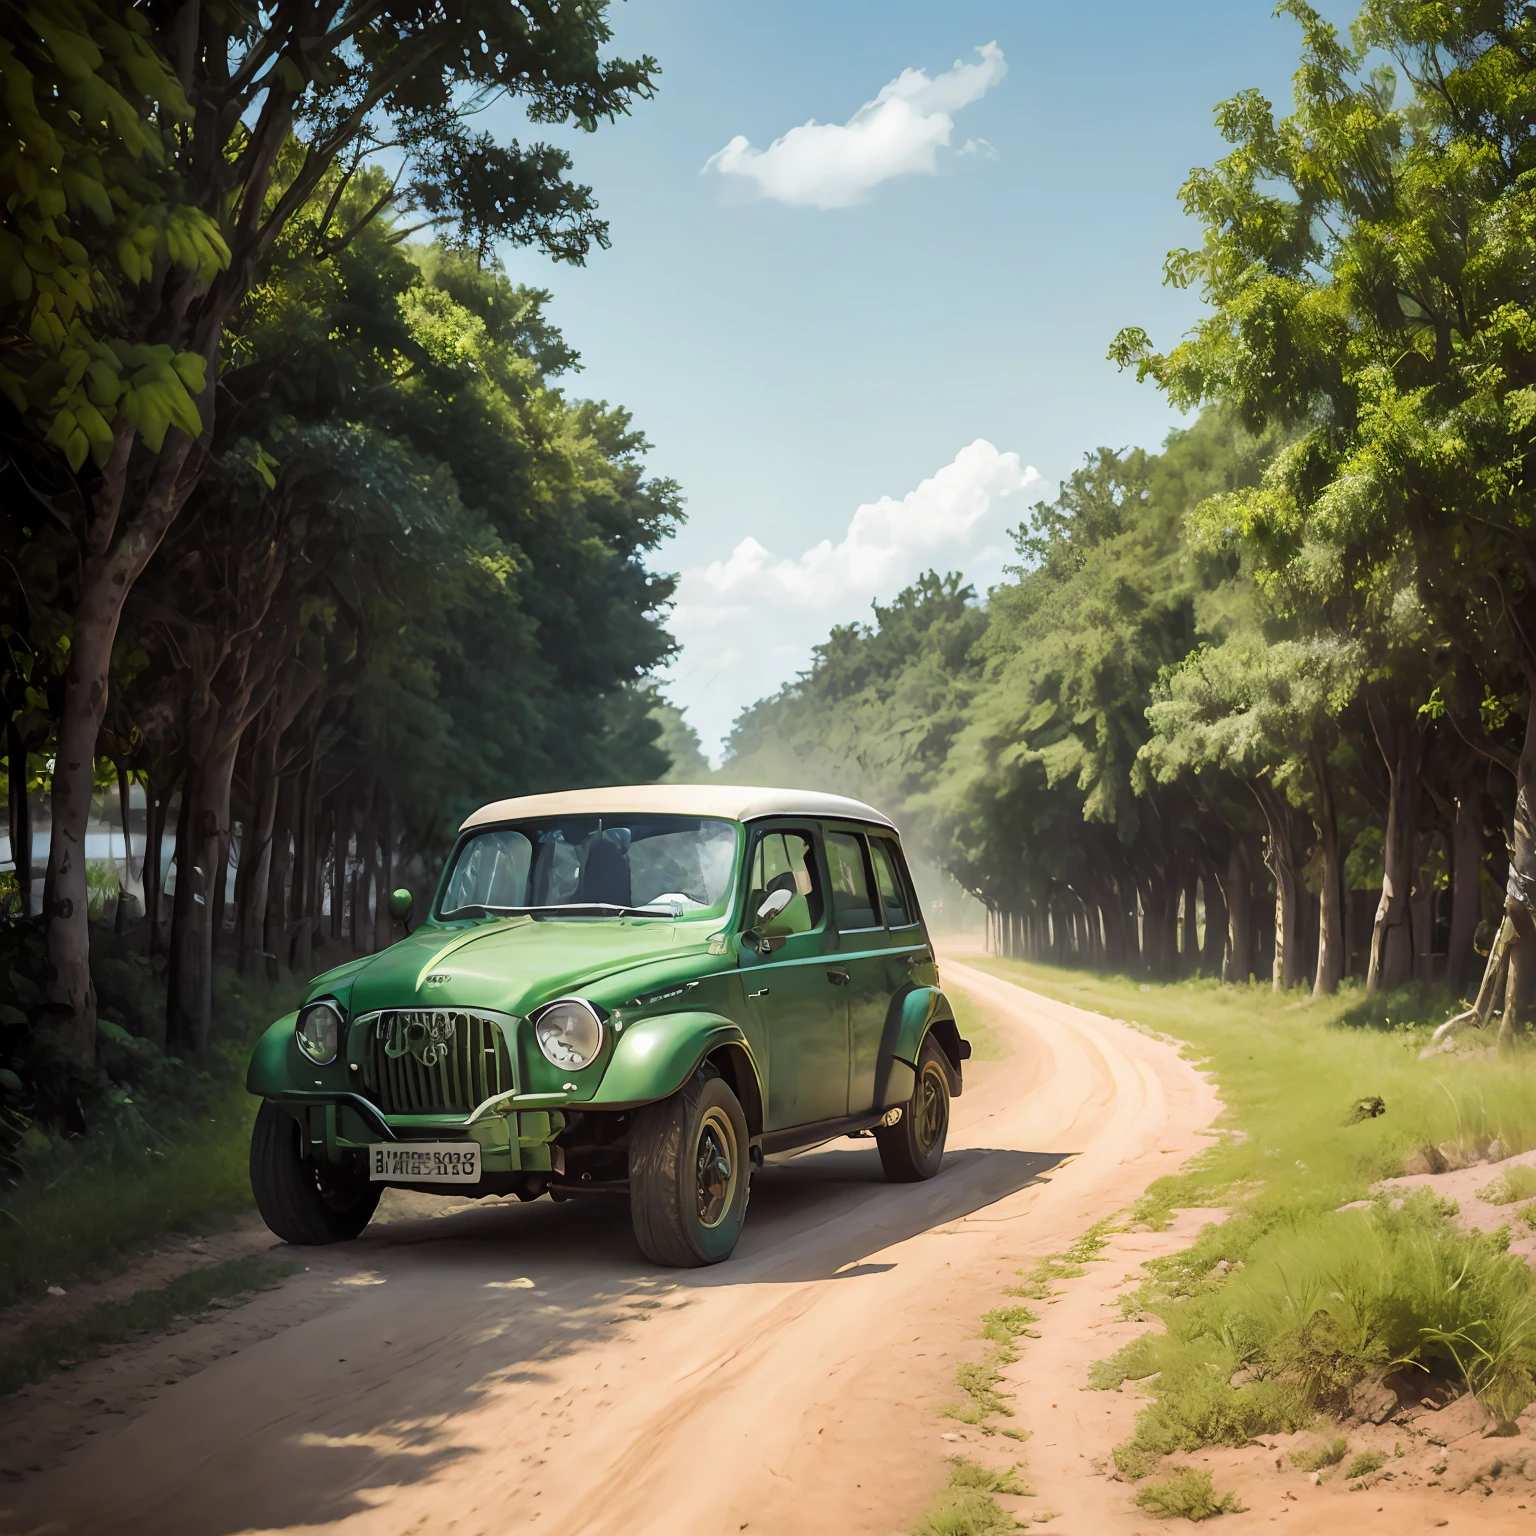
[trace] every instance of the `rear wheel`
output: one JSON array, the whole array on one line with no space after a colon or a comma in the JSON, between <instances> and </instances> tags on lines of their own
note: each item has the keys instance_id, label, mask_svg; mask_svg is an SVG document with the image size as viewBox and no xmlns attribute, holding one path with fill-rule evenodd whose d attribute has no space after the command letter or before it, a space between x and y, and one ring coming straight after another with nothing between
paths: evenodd
<instances>
[{"instance_id":1,"label":"rear wheel","mask_svg":"<svg viewBox=\"0 0 1536 1536\"><path fill-rule=\"evenodd\" d=\"M949 1077L939 1044L929 1035L920 1054L914 1091L894 1125L878 1125L873 1129L886 1179L896 1182L914 1182L932 1178L940 1169L946 1144L950 1110Z\"/></svg>"},{"instance_id":2,"label":"rear wheel","mask_svg":"<svg viewBox=\"0 0 1536 1536\"><path fill-rule=\"evenodd\" d=\"M250 1160L251 1182L257 1208L270 1230L284 1242L307 1247L355 1239L371 1219L383 1191L349 1167L302 1156L299 1125L294 1117L269 1100L261 1104L253 1131Z\"/></svg>"},{"instance_id":3,"label":"rear wheel","mask_svg":"<svg viewBox=\"0 0 1536 1536\"><path fill-rule=\"evenodd\" d=\"M637 1243L649 1260L669 1266L691 1267L720 1262L732 1253L742 1230L749 1191L750 1167L747 1124L742 1108L731 1088L710 1068L704 1068L671 1097L632 1112L629 1164L632 1220Z\"/></svg>"}]
</instances>

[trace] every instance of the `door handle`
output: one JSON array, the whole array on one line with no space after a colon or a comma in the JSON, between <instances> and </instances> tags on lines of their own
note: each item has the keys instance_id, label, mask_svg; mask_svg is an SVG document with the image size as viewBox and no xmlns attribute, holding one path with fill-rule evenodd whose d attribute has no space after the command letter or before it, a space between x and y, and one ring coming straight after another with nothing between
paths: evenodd
<instances>
[{"instance_id":1,"label":"door handle","mask_svg":"<svg viewBox=\"0 0 1536 1536\"><path fill-rule=\"evenodd\" d=\"M848 984L850 980L849 973L843 968L831 968L826 972L829 982L841 985Z\"/></svg>"},{"instance_id":2,"label":"door handle","mask_svg":"<svg viewBox=\"0 0 1536 1536\"><path fill-rule=\"evenodd\" d=\"M930 962L931 958L930 951L922 950L909 952L905 958L906 965L910 968Z\"/></svg>"},{"instance_id":3,"label":"door handle","mask_svg":"<svg viewBox=\"0 0 1536 1536\"><path fill-rule=\"evenodd\" d=\"M769 994L770 988L765 986L756 991L750 992L746 995L750 999L755 999L763 997Z\"/></svg>"}]
</instances>

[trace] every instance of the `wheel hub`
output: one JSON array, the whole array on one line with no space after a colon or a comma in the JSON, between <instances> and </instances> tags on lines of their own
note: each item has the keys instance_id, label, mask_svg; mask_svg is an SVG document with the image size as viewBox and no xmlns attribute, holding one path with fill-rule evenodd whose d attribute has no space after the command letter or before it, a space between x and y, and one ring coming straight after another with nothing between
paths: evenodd
<instances>
[{"instance_id":1,"label":"wheel hub","mask_svg":"<svg viewBox=\"0 0 1536 1536\"><path fill-rule=\"evenodd\" d=\"M706 1114L700 1128L696 1161L697 1220L705 1227L715 1227L725 1216L732 1204L738 1173L734 1131L726 1117L717 1109Z\"/></svg>"}]
</instances>

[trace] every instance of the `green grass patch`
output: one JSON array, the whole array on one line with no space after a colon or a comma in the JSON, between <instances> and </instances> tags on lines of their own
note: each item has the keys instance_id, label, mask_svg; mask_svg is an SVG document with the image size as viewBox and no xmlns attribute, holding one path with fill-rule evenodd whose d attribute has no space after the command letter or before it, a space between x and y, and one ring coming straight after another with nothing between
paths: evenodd
<instances>
[{"instance_id":1,"label":"green grass patch","mask_svg":"<svg viewBox=\"0 0 1536 1536\"><path fill-rule=\"evenodd\" d=\"M1194 1468L1184 1468L1168 1481L1150 1485L1138 1491L1135 1501L1140 1508L1159 1518L1182 1518L1197 1521L1228 1513L1242 1513L1245 1508L1233 1493L1217 1496L1210 1473Z\"/></svg>"},{"instance_id":2,"label":"green grass patch","mask_svg":"<svg viewBox=\"0 0 1536 1536\"><path fill-rule=\"evenodd\" d=\"M1536 1146L1536 1052L1489 1060L1445 1056L1417 1059L1440 1006L1414 1013L1415 993L1366 1001L1357 991L1314 1003L1307 995L1197 981L1160 985L991 959L985 968L1050 996L1180 1038L1216 1079L1227 1108L1216 1142L1182 1171L1154 1182L1134 1214L1153 1225L1165 1224L1176 1207L1229 1206L1231 1219L1207 1226L1191 1248L1147 1265L1148 1279L1126 1305L1160 1317L1166 1332L1146 1335L1094 1370L1094 1386L1148 1379L1134 1439L1115 1453L1122 1477L1144 1477L1167 1455L1305 1428L1320 1411L1345 1411L1352 1386L1406 1361L1470 1387L1493 1413L1507 1420L1536 1397L1536 1273L1508 1252L1505 1235L1479 1236L1456 1228L1448 1204L1426 1193L1345 1212L1336 1208L1364 1198L1374 1180L1401 1173L1404 1155L1428 1143L1455 1141L1472 1152L1497 1137L1510 1152ZM1017 1293L1044 1297L1060 1272L1045 1265Z\"/></svg>"},{"instance_id":3,"label":"green grass patch","mask_svg":"<svg viewBox=\"0 0 1536 1536\"><path fill-rule=\"evenodd\" d=\"M1513 1203L1536 1197L1536 1167L1528 1165L1518 1165L1507 1170L1489 1184L1477 1190L1477 1198L1490 1204L1501 1205Z\"/></svg>"},{"instance_id":4,"label":"green grass patch","mask_svg":"<svg viewBox=\"0 0 1536 1536\"><path fill-rule=\"evenodd\" d=\"M984 1427L988 1418L995 1415L1012 1417L1013 1413L1000 1389L1001 1377L999 1366L1011 1357L994 1348L983 1361L962 1363L956 1370L956 1382L967 1398L963 1403L943 1406L941 1416L965 1423Z\"/></svg>"},{"instance_id":5,"label":"green grass patch","mask_svg":"<svg viewBox=\"0 0 1536 1536\"><path fill-rule=\"evenodd\" d=\"M152 1030L164 990L141 957L93 960L103 1011L102 1062L112 1070L114 1086L88 1107L85 1137L50 1135L34 1124L22 1136L14 1157L19 1171L8 1188L0 1184L0 1307L56 1284L115 1273L130 1256L167 1233L203 1233L227 1224L252 1207L248 1168L249 1138L258 1102L244 1091L243 1078L251 1042L267 1024L294 1004L298 982L270 985L221 973L216 1008L220 1031L207 1072L163 1056L140 1031Z\"/></svg>"},{"instance_id":6,"label":"green grass patch","mask_svg":"<svg viewBox=\"0 0 1536 1536\"><path fill-rule=\"evenodd\" d=\"M62 1325L38 1325L27 1330L16 1347L0 1357L0 1394L5 1394L97 1355L131 1337L162 1330L175 1321L202 1311L215 1301L245 1296L266 1288L302 1268L294 1263L248 1257L189 1271L162 1288L137 1292L126 1301L98 1303L76 1320Z\"/></svg>"},{"instance_id":7,"label":"green grass patch","mask_svg":"<svg viewBox=\"0 0 1536 1536\"><path fill-rule=\"evenodd\" d=\"M914 1536L1001 1536L1019 1529L1021 1522L997 1504L992 1495L999 1493L1028 1496L1031 1490L1019 1479L1017 1466L1005 1472L997 1472L961 1458L951 1458L952 1469L945 1488L937 1496L932 1507L912 1529Z\"/></svg>"},{"instance_id":8,"label":"green grass patch","mask_svg":"<svg viewBox=\"0 0 1536 1536\"><path fill-rule=\"evenodd\" d=\"M1064 1252L1044 1257L1029 1271L1017 1271L1024 1278L1019 1285L1008 1287L1008 1294L1036 1300L1047 1300L1058 1293L1057 1282L1083 1275L1087 1263L1099 1261L1099 1254L1107 1244L1109 1234L1117 1229L1112 1219L1105 1219L1092 1226Z\"/></svg>"},{"instance_id":9,"label":"green grass patch","mask_svg":"<svg viewBox=\"0 0 1536 1536\"><path fill-rule=\"evenodd\" d=\"M1029 1308L1022 1306L995 1308L982 1316L982 1335L996 1344L1004 1357L1010 1361L1015 1357L1014 1344L1019 1337L1039 1338L1039 1334L1031 1327L1040 1320Z\"/></svg>"},{"instance_id":10,"label":"green grass patch","mask_svg":"<svg viewBox=\"0 0 1536 1536\"><path fill-rule=\"evenodd\" d=\"M1293 1465L1306 1472L1318 1472L1341 1463L1349 1451L1346 1438L1337 1437L1314 1446L1292 1451L1289 1458Z\"/></svg>"},{"instance_id":11,"label":"green grass patch","mask_svg":"<svg viewBox=\"0 0 1536 1536\"><path fill-rule=\"evenodd\" d=\"M1366 1451L1358 1454L1345 1471L1343 1475L1346 1480L1352 1480L1366 1476L1382 1468L1386 1462L1385 1456L1378 1451Z\"/></svg>"}]
</instances>

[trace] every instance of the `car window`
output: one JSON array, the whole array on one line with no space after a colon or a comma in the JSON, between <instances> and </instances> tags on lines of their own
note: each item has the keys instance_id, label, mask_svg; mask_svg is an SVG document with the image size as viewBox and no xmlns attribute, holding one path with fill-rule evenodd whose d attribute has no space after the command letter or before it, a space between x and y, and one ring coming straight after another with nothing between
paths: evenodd
<instances>
[{"instance_id":1,"label":"car window","mask_svg":"<svg viewBox=\"0 0 1536 1536\"><path fill-rule=\"evenodd\" d=\"M893 928L911 925L916 921L906 889L895 861L893 844L886 838L872 837L868 842L875 878L875 882L886 924Z\"/></svg>"},{"instance_id":2,"label":"car window","mask_svg":"<svg viewBox=\"0 0 1536 1536\"><path fill-rule=\"evenodd\" d=\"M843 931L880 927L881 920L874 907L870 891L863 840L855 834L828 832L825 839L831 883L834 912L839 929Z\"/></svg>"},{"instance_id":3,"label":"car window","mask_svg":"<svg viewBox=\"0 0 1536 1536\"><path fill-rule=\"evenodd\" d=\"M751 927L756 912L767 895L773 890L786 889L795 892L792 901L773 922L770 930L775 936L809 932L821 925L824 903L811 842L808 836L794 832L772 832L764 835L758 843L753 858L746 922Z\"/></svg>"}]
</instances>

